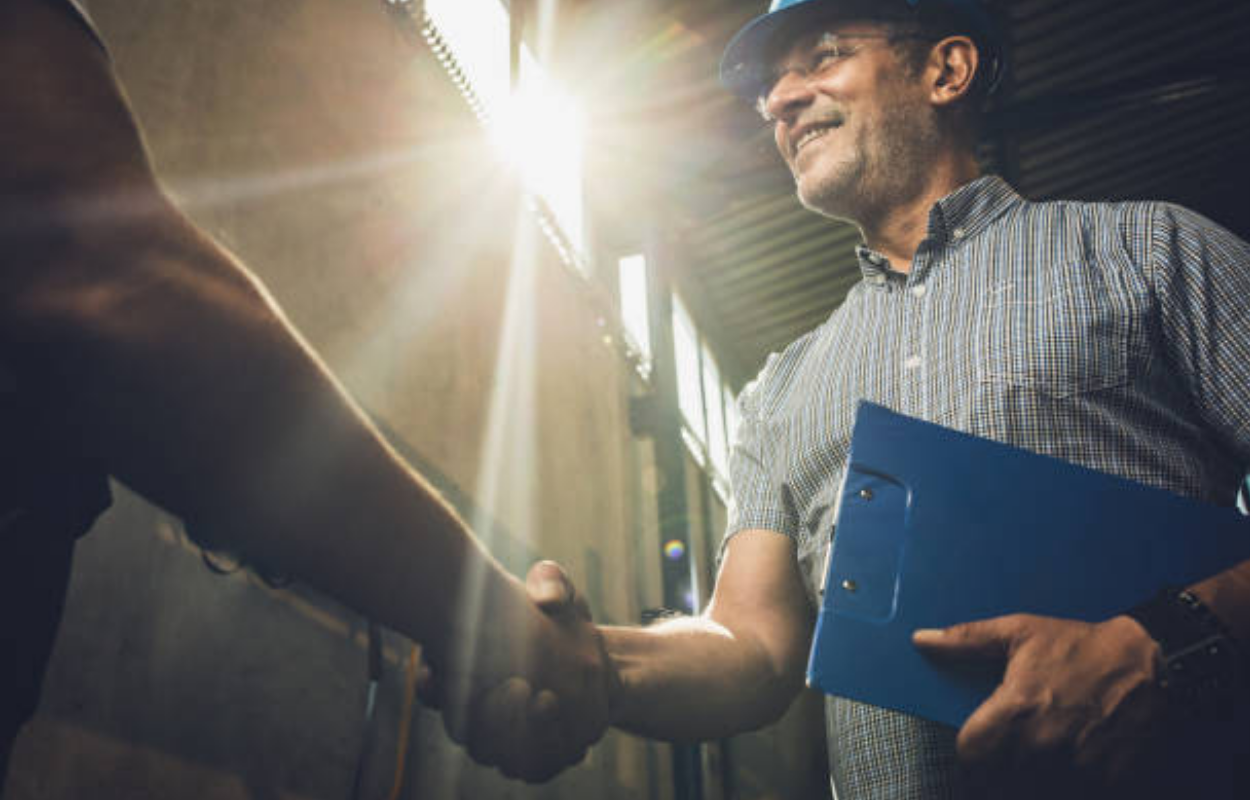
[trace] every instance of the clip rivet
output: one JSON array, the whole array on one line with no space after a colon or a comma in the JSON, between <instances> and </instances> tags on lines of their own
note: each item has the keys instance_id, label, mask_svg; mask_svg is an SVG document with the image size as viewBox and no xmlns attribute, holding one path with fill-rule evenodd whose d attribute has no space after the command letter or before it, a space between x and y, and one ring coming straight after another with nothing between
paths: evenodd
<instances>
[{"instance_id":1,"label":"clip rivet","mask_svg":"<svg viewBox=\"0 0 1250 800\"><path fill-rule=\"evenodd\" d=\"M859 490L859 497L867 501L873 500L874 495L871 489L867 488Z\"/></svg>"},{"instance_id":2,"label":"clip rivet","mask_svg":"<svg viewBox=\"0 0 1250 800\"><path fill-rule=\"evenodd\" d=\"M858 588L857 584L854 580L848 579L844 579L841 584L842 588L846 591L852 593L856 592Z\"/></svg>"}]
</instances>

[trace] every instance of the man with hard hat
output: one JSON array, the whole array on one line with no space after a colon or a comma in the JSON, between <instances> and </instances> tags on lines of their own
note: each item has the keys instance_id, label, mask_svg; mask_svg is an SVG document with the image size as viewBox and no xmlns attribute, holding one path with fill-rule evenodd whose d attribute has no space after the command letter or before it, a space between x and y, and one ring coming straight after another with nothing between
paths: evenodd
<instances>
[{"instance_id":1,"label":"man with hard hat","mask_svg":"<svg viewBox=\"0 0 1250 800\"><path fill-rule=\"evenodd\" d=\"M772 358L740 398L741 424L731 459L732 499L720 573L711 602L703 615L644 629L604 629L623 687L612 703L615 725L644 735L677 740L714 739L779 718L802 686L818 569L831 537L836 490L845 467L856 405L868 399L907 414L1214 503L1232 505L1250 456L1250 246L1191 211L1159 203L1029 203L997 176L981 176L975 154L981 107L1003 68L1000 41L991 19L975 0L777 0L731 41L722 64L722 80L766 115L805 207L859 225L864 243L856 250L863 278L827 322ZM1100 624L1018 615L915 634L915 645L944 657L1002 667L1002 684L959 731L874 707L829 697L826 711L832 788L840 799L883 798L1144 796L1241 797L1233 770L1250 734L1237 720L1244 701L1250 628L1250 565L1245 564L1193 587L1180 587ZM567 581L556 565L541 564L531 573L531 587Z\"/></svg>"}]
</instances>

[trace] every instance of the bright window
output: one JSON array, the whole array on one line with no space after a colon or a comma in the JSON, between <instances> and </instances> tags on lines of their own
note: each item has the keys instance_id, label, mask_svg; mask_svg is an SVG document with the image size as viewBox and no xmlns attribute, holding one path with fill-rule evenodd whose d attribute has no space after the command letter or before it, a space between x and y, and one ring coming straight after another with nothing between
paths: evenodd
<instances>
[{"instance_id":1,"label":"bright window","mask_svg":"<svg viewBox=\"0 0 1250 800\"><path fill-rule=\"evenodd\" d=\"M679 408L684 422L683 438L699 466L708 470L718 491L725 495L724 480L728 474L729 453L738 422L737 411L732 394L725 383L716 360L707 342L703 339L687 309L678 296L673 297L673 331Z\"/></svg>"},{"instance_id":2,"label":"bright window","mask_svg":"<svg viewBox=\"0 0 1250 800\"><path fill-rule=\"evenodd\" d=\"M521 77L518 90L513 96L512 117L503 133L509 143L502 149L520 172L527 190L542 198L576 253L584 252L583 147L585 124L578 106L542 68L531 54L527 46L523 46L521 56Z\"/></svg>"},{"instance_id":3,"label":"bright window","mask_svg":"<svg viewBox=\"0 0 1250 800\"><path fill-rule=\"evenodd\" d=\"M470 84L469 88L482 105L480 111L490 120L506 103L510 93L510 22L508 13L499 0L425 0L425 12L445 43L450 47L456 63Z\"/></svg>"},{"instance_id":4,"label":"bright window","mask_svg":"<svg viewBox=\"0 0 1250 800\"><path fill-rule=\"evenodd\" d=\"M618 266L619 291L622 320L625 332L640 354L644 365L648 365L651 358L651 348L649 324L647 271L646 258L642 255L632 255L619 259Z\"/></svg>"},{"instance_id":5,"label":"bright window","mask_svg":"<svg viewBox=\"0 0 1250 800\"><path fill-rule=\"evenodd\" d=\"M577 105L545 71L527 46L522 44L515 92L510 67L510 22L508 12L499 0L426 0L425 11L435 35L427 34L438 55L478 115L487 126L499 157L518 172L527 192L541 200L561 235L548 233L566 261L578 267L584 267L585 235L583 184L583 151L584 121Z\"/></svg>"},{"instance_id":6,"label":"bright window","mask_svg":"<svg viewBox=\"0 0 1250 800\"><path fill-rule=\"evenodd\" d=\"M698 332L686 308L679 298L673 296L673 334L674 354L677 377L678 402L681 413L686 425L701 446L707 446L706 422L701 394L701 376Z\"/></svg>"},{"instance_id":7,"label":"bright window","mask_svg":"<svg viewBox=\"0 0 1250 800\"><path fill-rule=\"evenodd\" d=\"M707 439L708 456L715 471L722 475L727 474L728 456L728 449L723 401L723 387L718 366L705 342L702 348L702 379L706 413Z\"/></svg>"},{"instance_id":8,"label":"bright window","mask_svg":"<svg viewBox=\"0 0 1250 800\"><path fill-rule=\"evenodd\" d=\"M732 447L736 439L740 418L738 411L737 400L727 384L722 389L726 420L726 429L727 441L730 447Z\"/></svg>"}]
</instances>

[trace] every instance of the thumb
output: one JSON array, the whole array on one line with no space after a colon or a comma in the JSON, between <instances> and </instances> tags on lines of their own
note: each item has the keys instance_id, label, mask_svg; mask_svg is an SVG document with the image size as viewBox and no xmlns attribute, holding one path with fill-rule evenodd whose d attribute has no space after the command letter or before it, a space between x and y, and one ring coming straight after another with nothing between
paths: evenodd
<instances>
[{"instance_id":1,"label":"thumb","mask_svg":"<svg viewBox=\"0 0 1250 800\"><path fill-rule=\"evenodd\" d=\"M913 632L912 641L915 646L933 655L957 658L1003 659L1009 656L1018 631L1016 626L1008 616L959 624L942 629L919 629Z\"/></svg>"},{"instance_id":2,"label":"thumb","mask_svg":"<svg viewBox=\"0 0 1250 800\"><path fill-rule=\"evenodd\" d=\"M545 613L550 616L559 616L573 612L576 600L576 590L562 567L554 561L540 561L533 565L526 576L526 589L530 599Z\"/></svg>"}]
</instances>

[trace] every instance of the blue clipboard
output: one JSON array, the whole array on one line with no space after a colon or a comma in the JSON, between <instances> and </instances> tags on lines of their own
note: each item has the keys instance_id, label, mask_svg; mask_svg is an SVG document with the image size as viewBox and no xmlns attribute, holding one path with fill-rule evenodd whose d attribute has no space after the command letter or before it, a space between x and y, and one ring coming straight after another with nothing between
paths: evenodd
<instances>
[{"instance_id":1,"label":"blue clipboard","mask_svg":"<svg viewBox=\"0 0 1250 800\"><path fill-rule=\"evenodd\" d=\"M1130 481L897 414L865 402L859 409L808 670L808 683L821 691L959 727L998 684L998 672L976 672L925 656L910 642L912 631L1020 612L1091 621L1107 619L1145 600L1164 586L1191 584L1250 557L1250 521L1234 509L1208 505Z\"/></svg>"}]
</instances>

